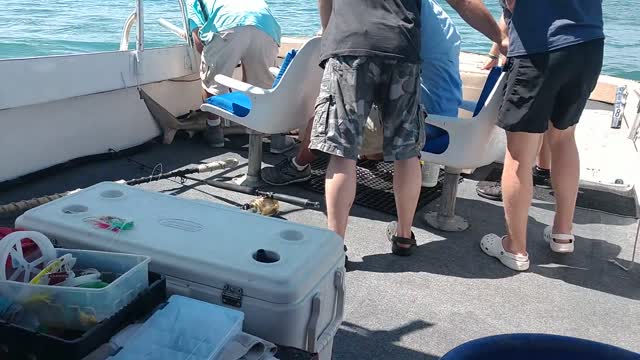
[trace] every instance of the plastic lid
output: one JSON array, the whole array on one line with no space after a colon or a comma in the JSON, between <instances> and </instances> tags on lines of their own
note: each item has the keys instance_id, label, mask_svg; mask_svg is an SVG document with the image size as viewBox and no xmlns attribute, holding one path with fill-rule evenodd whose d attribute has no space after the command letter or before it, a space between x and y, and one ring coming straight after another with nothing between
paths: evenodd
<instances>
[{"instance_id":1,"label":"plastic lid","mask_svg":"<svg viewBox=\"0 0 640 360\"><path fill-rule=\"evenodd\" d=\"M164 360L205 360L214 359L228 342L232 338L241 331L244 316L242 312L177 295L172 295L165 307L155 312L135 333L135 337L129 340L119 352L109 359L116 360L139 360L143 359Z\"/></svg>"}]
</instances>

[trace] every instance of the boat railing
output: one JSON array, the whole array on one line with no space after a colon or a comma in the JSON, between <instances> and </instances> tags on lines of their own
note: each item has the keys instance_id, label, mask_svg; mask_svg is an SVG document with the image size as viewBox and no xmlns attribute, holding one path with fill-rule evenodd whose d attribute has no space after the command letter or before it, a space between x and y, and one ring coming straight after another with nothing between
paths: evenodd
<instances>
[{"instance_id":1,"label":"boat railing","mask_svg":"<svg viewBox=\"0 0 640 360\"><path fill-rule=\"evenodd\" d=\"M127 18L123 27L119 50L122 51L129 51L129 39L131 31L134 25L136 25L136 51L141 53L144 49L144 28L143 24L144 20L143 0L136 0L136 8ZM187 31L188 27L188 17L184 0L177 0L180 7L181 15L183 25L182 29L163 18L158 19L158 23L164 28L173 33L187 42L190 48L193 48L193 42Z\"/></svg>"},{"instance_id":2,"label":"boat railing","mask_svg":"<svg viewBox=\"0 0 640 360\"><path fill-rule=\"evenodd\" d=\"M176 35L181 38L185 40L187 40L187 36L185 30L178 27L167 20L163 18L159 18L161 19L158 19L158 23L163 27Z\"/></svg>"},{"instance_id":3,"label":"boat railing","mask_svg":"<svg viewBox=\"0 0 640 360\"><path fill-rule=\"evenodd\" d=\"M194 48L193 40L188 31L189 27L188 16L186 9L186 5L184 1L185 0L178 0L181 12L185 36L184 37L188 44L191 49L195 49Z\"/></svg>"},{"instance_id":4,"label":"boat railing","mask_svg":"<svg viewBox=\"0 0 640 360\"><path fill-rule=\"evenodd\" d=\"M131 30L137 19L137 10L134 10L127 18L124 25L119 49L121 51L128 51L129 47L129 37Z\"/></svg>"},{"instance_id":5,"label":"boat railing","mask_svg":"<svg viewBox=\"0 0 640 360\"><path fill-rule=\"evenodd\" d=\"M136 54L138 55L142 53L144 49L144 9L143 0L136 0L136 16L137 22L136 26L137 30L136 37Z\"/></svg>"},{"instance_id":6,"label":"boat railing","mask_svg":"<svg viewBox=\"0 0 640 360\"><path fill-rule=\"evenodd\" d=\"M136 0L136 8L127 18L124 25L119 50L122 51L129 51L129 38L131 30L134 24L136 25L136 53L142 53L144 49L144 11L143 0Z\"/></svg>"}]
</instances>

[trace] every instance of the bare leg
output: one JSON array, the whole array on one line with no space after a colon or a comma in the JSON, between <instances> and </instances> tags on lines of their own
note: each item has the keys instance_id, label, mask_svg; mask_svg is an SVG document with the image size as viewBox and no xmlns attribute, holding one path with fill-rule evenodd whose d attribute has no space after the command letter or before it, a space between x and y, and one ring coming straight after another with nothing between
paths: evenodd
<instances>
[{"instance_id":1,"label":"bare leg","mask_svg":"<svg viewBox=\"0 0 640 360\"><path fill-rule=\"evenodd\" d=\"M393 183L398 219L397 236L410 239L411 237L411 230L419 196L422 182L420 165L418 156L410 159L395 161L394 166L394 174ZM397 244L401 247L409 247L409 245Z\"/></svg>"},{"instance_id":2,"label":"bare leg","mask_svg":"<svg viewBox=\"0 0 640 360\"><path fill-rule=\"evenodd\" d=\"M547 131L543 137L543 138L540 150L538 154L537 167L548 170L551 169L552 159L551 150L549 144L549 131Z\"/></svg>"},{"instance_id":3,"label":"bare leg","mask_svg":"<svg viewBox=\"0 0 640 360\"><path fill-rule=\"evenodd\" d=\"M506 251L518 255L526 255L526 236L528 217L528 212L531 201L533 188L532 169L542 134L522 133L507 132L507 149L502 176L502 192L508 235L502 243Z\"/></svg>"},{"instance_id":4,"label":"bare leg","mask_svg":"<svg viewBox=\"0 0 640 360\"><path fill-rule=\"evenodd\" d=\"M328 223L328 228L336 233L344 239L346 231L349 213L355 197L356 187L356 161L336 156L331 156L326 175L325 191Z\"/></svg>"},{"instance_id":5,"label":"bare leg","mask_svg":"<svg viewBox=\"0 0 640 360\"><path fill-rule=\"evenodd\" d=\"M305 166L310 163L316 159L316 157L313 153L309 148L313 123L314 118L312 117L308 122L305 132L301 141L300 147L298 153L295 158L296 164L300 166Z\"/></svg>"},{"instance_id":6,"label":"bare leg","mask_svg":"<svg viewBox=\"0 0 640 360\"><path fill-rule=\"evenodd\" d=\"M222 118L212 113L208 112L207 115L207 127L204 133L204 139L211 147L218 148L224 147L225 141L224 132L222 126ZM203 102L212 95L203 89L202 94Z\"/></svg>"},{"instance_id":7,"label":"bare leg","mask_svg":"<svg viewBox=\"0 0 640 360\"><path fill-rule=\"evenodd\" d=\"M556 213L553 228L553 233L571 234L576 201L579 186L580 168L579 155L575 139L575 126L569 128L565 130L560 130L556 129L551 125L548 130L549 136L549 140L554 168L552 175L552 183L555 195L556 205ZM563 242L563 240L555 240L558 242Z\"/></svg>"},{"instance_id":8,"label":"bare leg","mask_svg":"<svg viewBox=\"0 0 640 360\"><path fill-rule=\"evenodd\" d=\"M208 124L211 126L216 126L221 123L220 122L220 118L216 115L212 113L208 112L210 113L207 113ZM201 93L202 95L202 99L203 103L210 97L213 95L203 89Z\"/></svg>"}]
</instances>

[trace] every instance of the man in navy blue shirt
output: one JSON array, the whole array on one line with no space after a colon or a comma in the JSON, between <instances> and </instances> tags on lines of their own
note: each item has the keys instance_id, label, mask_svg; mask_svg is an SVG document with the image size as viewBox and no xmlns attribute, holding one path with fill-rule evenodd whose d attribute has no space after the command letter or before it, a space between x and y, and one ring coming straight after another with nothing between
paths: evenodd
<instances>
[{"instance_id":1,"label":"man in navy blue shirt","mask_svg":"<svg viewBox=\"0 0 640 360\"><path fill-rule=\"evenodd\" d=\"M602 9L602 0L501 0L504 11L504 29L509 31L509 47L506 66L507 76L503 99L498 118L498 125L507 131L507 148L502 179L502 192L508 233L503 237L490 233L481 239L481 248L485 253L498 259L506 266L517 271L528 270L529 259L526 247L526 237L528 214L532 196L532 170L539 147L545 132L551 152L552 169L551 174L556 203L556 213L553 224L545 229L542 237L554 252L569 253L573 251L575 239L571 232L579 181L579 158L575 138L575 128L590 95L596 85L602 67L604 40Z\"/></svg>"}]
</instances>

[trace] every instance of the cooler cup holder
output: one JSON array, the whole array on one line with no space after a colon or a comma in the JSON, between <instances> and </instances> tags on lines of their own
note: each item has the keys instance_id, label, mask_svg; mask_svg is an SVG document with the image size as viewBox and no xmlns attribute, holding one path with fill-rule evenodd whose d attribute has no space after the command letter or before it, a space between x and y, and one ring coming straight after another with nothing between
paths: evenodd
<instances>
[{"instance_id":1,"label":"cooler cup holder","mask_svg":"<svg viewBox=\"0 0 640 360\"><path fill-rule=\"evenodd\" d=\"M116 199L124 197L125 193L123 191L115 189L110 189L112 190L107 190L103 191L100 193L100 197L106 199Z\"/></svg>"},{"instance_id":2,"label":"cooler cup holder","mask_svg":"<svg viewBox=\"0 0 640 360\"><path fill-rule=\"evenodd\" d=\"M261 249L258 249L253 255L253 259L258 262L263 263L274 263L279 261L281 256L277 253L273 251Z\"/></svg>"},{"instance_id":3,"label":"cooler cup holder","mask_svg":"<svg viewBox=\"0 0 640 360\"><path fill-rule=\"evenodd\" d=\"M285 240L290 241L299 241L303 239L305 235L301 232L297 230L285 230L280 232L280 237Z\"/></svg>"},{"instance_id":4,"label":"cooler cup holder","mask_svg":"<svg viewBox=\"0 0 640 360\"><path fill-rule=\"evenodd\" d=\"M60 210L65 214L69 214L69 215L86 213L88 211L88 207L83 205L76 204L72 204L65 207Z\"/></svg>"}]
</instances>

